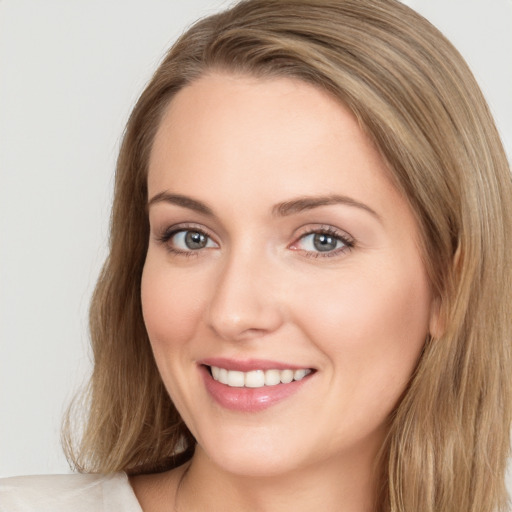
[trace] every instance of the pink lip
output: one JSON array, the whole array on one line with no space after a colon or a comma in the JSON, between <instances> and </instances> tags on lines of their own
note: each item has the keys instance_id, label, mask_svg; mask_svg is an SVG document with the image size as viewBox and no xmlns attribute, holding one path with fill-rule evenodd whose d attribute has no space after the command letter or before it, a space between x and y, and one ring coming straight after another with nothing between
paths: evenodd
<instances>
[{"instance_id":1,"label":"pink lip","mask_svg":"<svg viewBox=\"0 0 512 512\"><path fill-rule=\"evenodd\" d=\"M257 359L243 360L239 360L216 357L212 358L209 358L198 361L199 365L214 366L224 368L228 370L248 372L254 370L266 370L275 369L280 370L291 369L293 370L306 368L308 367L302 366L292 365L288 363L284 363L268 360Z\"/></svg>"},{"instance_id":2,"label":"pink lip","mask_svg":"<svg viewBox=\"0 0 512 512\"><path fill-rule=\"evenodd\" d=\"M207 391L217 404L229 410L241 412L252 413L264 410L290 397L300 390L303 385L308 382L312 374L299 381L293 381L287 384L280 384L273 386L264 386L260 388L243 388L231 387L214 380L204 362L199 368ZM253 369L283 369L276 367L274 363L266 368L251 364L255 361L246 362L250 367L246 370L241 370L241 366L232 361L230 365L212 363L207 365L219 366L223 368L241 371L249 371ZM284 369L289 368L291 366L285 366Z\"/></svg>"}]
</instances>

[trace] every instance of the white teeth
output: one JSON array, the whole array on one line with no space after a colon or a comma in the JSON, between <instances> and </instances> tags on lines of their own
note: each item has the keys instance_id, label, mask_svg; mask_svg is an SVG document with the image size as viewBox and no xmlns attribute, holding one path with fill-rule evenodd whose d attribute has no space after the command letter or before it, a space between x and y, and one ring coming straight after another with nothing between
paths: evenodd
<instances>
[{"instance_id":1,"label":"white teeth","mask_svg":"<svg viewBox=\"0 0 512 512\"><path fill-rule=\"evenodd\" d=\"M265 385L270 386L276 385L281 383L280 375L280 371L278 370L273 369L269 370L265 370Z\"/></svg>"},{"instance_id":2,"label":"white teeth","mask_svg":"<svg viewBox=\"0 0 512 512\"><path fill-rule=\"evenodd\" d=\"M227 371L228 375L227 384L232 387L244 387L245 382L244 377L244 373L239 371Z\"/></svg>"},{"instance_id":3,"label":"white teeth","mask_svg":"<svg viewBox=\"0 0 512 512\"><path fill-rule=\"evenodd\" d=\"M231 387L236 387L259 388L265 386L273 386L281 383L286 384L303 379L307 375L312 372L310 369L300 369L296 370L288 369L282 370L272 369L264 371L262 370L256 370L245 372L224 369L219 367L211 366L211 372L214 379L215 380Z\"/></svg>"},{"instance_id":4,"label":"white teeth","mask_svg":"<svg viewBox=\"0 0 512 512\"><path fill-rule=\"evenodd\" d=\"M286 370L281 371L280 379L282 383L286 384L292 382L294 377L294 371L290 369L286 369Z\"/></svg>"},{"instance_id":5,"label":"white teeth","mask_svg":"<svg viewBox=\"0 0 512 512\"><path fill-rule=\"evenodd\" d=\"M245 373L245 386L252 388L257 388L261 387L265 385L265 376L263 370L256 370Z\"/></svg>"},{"instance_id":6,"label":"white teeth","mask_svg":"<svg viewBox=\"0 0 512 512\"><path fill-rule=\"evenodd\" d=\"M302 369L298 370L295 370L293 378L295 379L293 380L300 380L306 376L308 372L308 370Z\"/></svg>"},{"instance_id":7,"label":"white teeth","mask_svg":"<svg viewBox=\"0 0 512 512\"><path fill-rule=\"evenodd\" d=\"M220 382L224 384L228 384L228 372L227 370L223 368L219 368L219 372L217 380Z\"/></svg>"}]
</instances>

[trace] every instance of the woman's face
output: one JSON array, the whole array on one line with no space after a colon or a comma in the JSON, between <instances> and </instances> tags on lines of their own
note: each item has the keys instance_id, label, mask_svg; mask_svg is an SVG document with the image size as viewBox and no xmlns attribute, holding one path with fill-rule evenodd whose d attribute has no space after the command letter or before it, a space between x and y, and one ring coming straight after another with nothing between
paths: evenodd
<instances>
[{"instance_id":1,"label":"woman's face","mask_svg":"<svg viewBox=\"0 0 512 512\"><path fill-rule=\"evenodd\" d=\"M406 387L430 327L431 293L418 246L418 229L409 207L390 182L384 161L346 108L323 92L307 84L289 79L262 79L211 73L180 91L167 108L151 151L148 182L151 234L142 280L142 300L144 317L159 371L177 409L209 459L227 471L248 475L276 474L307 466L373 457L382 441L387 418Z\"/></svg>"}]
</instances>

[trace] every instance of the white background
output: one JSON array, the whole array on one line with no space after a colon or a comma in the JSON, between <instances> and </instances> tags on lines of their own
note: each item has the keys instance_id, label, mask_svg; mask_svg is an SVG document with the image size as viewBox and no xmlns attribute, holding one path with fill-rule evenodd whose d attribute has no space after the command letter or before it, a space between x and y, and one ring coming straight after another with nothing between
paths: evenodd
<instances>
[{"instance_id":1,"label":"white background","mask_svg":"<svg viewBox=\"0 0 512 512\"><path fill-rule=\"evenodd\" d=\"M0 475L68 472L59 444L60 421L66 405L89 371L87 316L89 298L106 251L113 171L120 138L130 110L169 45L193 20L231 4L227 0L0 0ZM512 152L512 0L410 0L406 3L420 11L444 32L467 58L489 101L508 151Z\"/></svg>"}]
</instances>

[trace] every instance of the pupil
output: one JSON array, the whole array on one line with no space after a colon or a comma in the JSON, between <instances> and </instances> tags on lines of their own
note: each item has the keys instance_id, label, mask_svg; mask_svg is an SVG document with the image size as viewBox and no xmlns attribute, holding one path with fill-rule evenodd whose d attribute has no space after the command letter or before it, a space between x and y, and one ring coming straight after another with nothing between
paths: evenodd
<instances>
[{"instance_id":1,"label":"pupil","mask_svg":"<svg viewBox=\"0 0 512 512\"><path fill-rule=\"evenodd\" d=\"M335 249L337 240L333 237L329 235L325 234L315 234L313 239L313 243L316 249L323 252L330 251Z\"/></svg>"},{"instance_id":2,"label":"pupil","mask_svg":"<svg viewBox=\"0 0 512 512\"><path fill-rule=\"evenodd\" d=\"M204 234L197 232L187 232L185 239L186 246L190 249L200 249L205 247L207 242L207 238Z\"/></svg>"}]
</instances>

